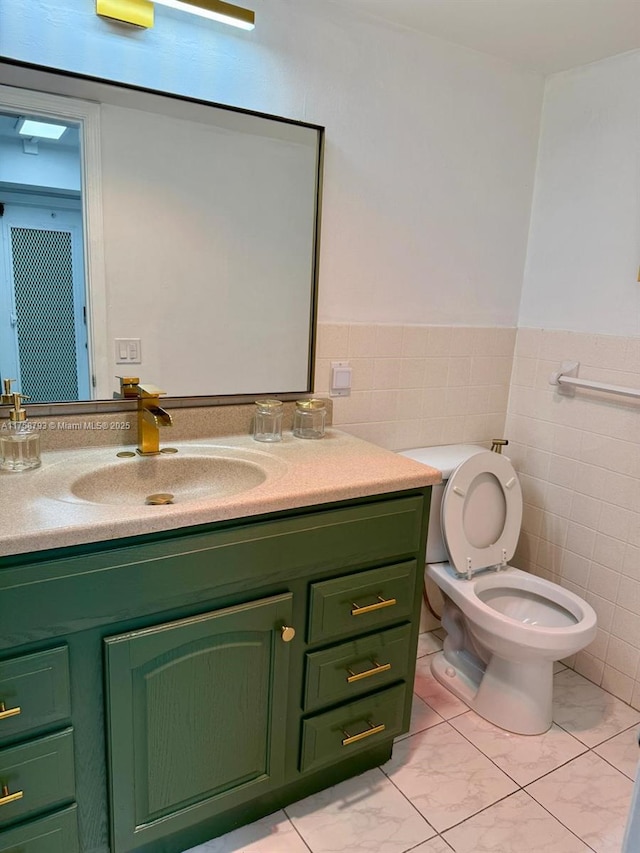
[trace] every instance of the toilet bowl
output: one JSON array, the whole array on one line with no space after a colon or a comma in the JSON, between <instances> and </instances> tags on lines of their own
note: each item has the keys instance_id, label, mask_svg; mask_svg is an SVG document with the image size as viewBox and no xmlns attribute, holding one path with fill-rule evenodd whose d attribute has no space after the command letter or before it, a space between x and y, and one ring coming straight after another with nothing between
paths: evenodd
<instances>
[{"instance_id":1,"label":"toilet bowl","mask_svg":"<svg viewBox=\"0 0 640 853\"><path fill-rule=\"evenodd\" d=\"M516 549L522 514L522 494L516 473L507 457L470 445L452 445L444 447L416 448L402 454L443 471L443 485L434 487L427 543L427 576L441 589L444 602L442 622L447 634L442 651L433 656L431 669L436 679L487 720L506 730L521 734L541 734L552 725L553 662L569 656L588 645L596 635L596 614L587 602L559 585L508 565Z\"/></svg>"}]
</instances>

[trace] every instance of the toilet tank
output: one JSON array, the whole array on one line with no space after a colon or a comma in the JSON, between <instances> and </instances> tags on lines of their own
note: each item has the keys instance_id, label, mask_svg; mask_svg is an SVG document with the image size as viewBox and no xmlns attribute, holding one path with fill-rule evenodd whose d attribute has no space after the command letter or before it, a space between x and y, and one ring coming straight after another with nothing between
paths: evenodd
<instances>
[{"instance_id":1,"label":"toilet tank","mask_svg":"<svg viewBox=\"0 0 640 853\"><path fill-rule=\"evenodd\" d=\"M431 505L427 538L426 563L448 561L448 557L441 530L441 518L440 514L442 498L446 482L455 469L463 462L475 454L488 451L479 445L458 444L454 445L423 447L404 450L399 454L442 471L443 483L432 487Z\"/></svg>"}]
</instances>

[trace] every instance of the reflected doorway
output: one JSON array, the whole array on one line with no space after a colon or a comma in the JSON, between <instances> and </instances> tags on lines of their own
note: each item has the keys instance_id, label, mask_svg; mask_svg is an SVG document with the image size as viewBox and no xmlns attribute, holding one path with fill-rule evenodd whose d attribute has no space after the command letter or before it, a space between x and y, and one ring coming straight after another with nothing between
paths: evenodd
<instances>
[{"instance_id":1,"label":"reflected doorway","mask_svg":"<svg viewBox=\"0 0 640 853\"><path fill-rule=\"evenodd\" d=\"M0 227L0 306L0 362L3 378L16 379L15 389L28 397L31 402L87 400L91 397L83 258L82 217L79 200L74 204L70 199L65 207L49 204L5 204Z\"/></svg>"},{"instance_id":2,"label":"reflected doorway","mask_svg":"<svg viewBox=\"0 0 640 853\"><path fill-rule=\"evenodd\" d=\"M31 402L91 400L91 374L88 341L81 178L82 174L79 125L74 122L55 120L29 113L0 113L0 376L15 381L14 389L27 396Z\"/></svg>"}]
</instances>

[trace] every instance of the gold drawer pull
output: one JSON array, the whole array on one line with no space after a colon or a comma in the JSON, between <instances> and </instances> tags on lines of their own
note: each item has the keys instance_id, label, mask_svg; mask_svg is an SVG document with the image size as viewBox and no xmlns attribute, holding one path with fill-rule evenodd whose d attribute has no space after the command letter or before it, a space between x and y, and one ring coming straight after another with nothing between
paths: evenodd
<instances>
[{"instance_id":1,"label":"gold drawer pull","mask_svg":"<svg viewBox=\"0 0 640 853\"><path fill-rule=\"evenodd\" d=\"M381 664L372 659L374 667L365 671L358 673L354 673L351 669L347 669L349 674L346 680L349 683L353 683L371 676L391 670L391 663Z\"/></svg>"},{"instance_id":2,"label":"gold drawer pull","mask_svg":"<svg viewBox=\"0 0 640 853\"><path fill-rule=\"evenodd\" d=\"M347 732L343 730L345 737L342 741L342 745L346 746L382 732L386 729L385 724L375 725L369 721L367 721L370 728L364 731L352 736Z\"/></svg>"},{"instance_id":3,"label":"gold drawer pull","mask_svg":"<svg viewBox=\"0 0 640 853\"><path fill-rule=\"evenodd\" d=\"M0 806L6 805L22 798L24 794L23 795L23 791L18 791L12 794L9 793L9 789L7 785L3 785L1 791L2 795L0 798Z\"/></svg>"},{"instance_id":4,"label":"gold drawer pull","mask_svg":"<svg viewBox=\"0 0 640 853\"><path fill-rule=\"evenodd\" d=\"M0 720L12 717L21 714L21 708L17 707L9 709L6 709L5 703L2 701L0 701Z\"/></svg>"},{"instance_id":5,"label":"gold drawer pull","mask_svg":"<svg viewBox=\"0 0 640 853\"><path fill-rule=\"evenodd\" d=\"M382 598L382 596L378 595L378 601L373 604L365 606L360 606L354 602L352 602L352 606L351 615L356 616L374 611L397 604L397 600L395 598L387 599Z\"/></svg>"}]
</instances>

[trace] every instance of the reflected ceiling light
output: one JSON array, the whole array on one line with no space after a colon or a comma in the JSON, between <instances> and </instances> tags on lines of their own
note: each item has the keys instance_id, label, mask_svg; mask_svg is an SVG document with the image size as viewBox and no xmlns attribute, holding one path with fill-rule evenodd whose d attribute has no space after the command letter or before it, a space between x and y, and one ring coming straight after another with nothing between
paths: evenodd
<instances>
[{"instance_id":1,"label":"reflected ceiling light","mask_svg":"<svg viewBox=\"0 0 640 853\"><path fill-rule=\"evenodd\" d=\"M67 129L66 125L56 124L28 118L20 118L16 126L17 131L20 135L31 138L35 137L40 138L56 140L60 139Z\"/></svg>"},{"instance_id":2,"label":"reflected ceiling light","mask_svg":"<svg viewBox=\"0 0 640 853\"><path fill-rule=\"evenodd\" d=\"M255 26L255 13L251 10L218 0L190 0L190 2L183 2L183 0L154 0L155 3L207 18L246 30L252 30Z\"/></svg>"}]
</instances>

